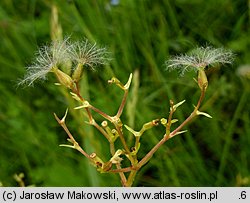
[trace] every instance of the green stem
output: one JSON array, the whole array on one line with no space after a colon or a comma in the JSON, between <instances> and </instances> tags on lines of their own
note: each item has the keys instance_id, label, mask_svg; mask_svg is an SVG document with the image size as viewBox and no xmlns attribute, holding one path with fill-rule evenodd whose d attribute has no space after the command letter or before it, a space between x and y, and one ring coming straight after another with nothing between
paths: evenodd
<instances>
[{"instance_id":1,"label":"green stem","mask_svg":"<svg viewBox=\"0 0 250 203\"><path fill-rule=\"evenodd\" d=\"M122 186L127 186L127 181L126 177L123 172L119 172L119 175L121 180ZM115 149L114 142L111 141L110 144L110 151L112 156L114 156L115 152ZM116 167L118 170L121 169L120 163L119 165L117 162Z\"/></svg>"},{"instance_id":2,"label":"green stem","mask_svg":"<svg viewBox=\"0 0 250 203\"><path fill-rule=\"evenodd\" d=\"M169 114L167 126L166 124L166 135L169 135L170 134L170 130L172 123L171 124L172 120L172 117L174 112L173 107L173 102L174 101L170 100L171 109Z\"/></svg>"},{"instance_id":3,"label":"green stem","mask_svg":"<svg viewBox=\"0 0 250 203\"><path fill-rule=\"evenodd\" d=\"M135 139L135 149L138 150L140 142L140 137L142 136L136 136Z\"/></svg>"},{"instance_id":4,"label":"green stem","mask_svg":"<svg viewBox=\"0 0 250 203\"><path fill-rule=\"evenodd\" d=\"M138 171L136 170L132 170L134 171L131 171L129 176L128 179L127 183L127 187L131 187L132 186L136 175Z\"/></svg>"}]
</instances>

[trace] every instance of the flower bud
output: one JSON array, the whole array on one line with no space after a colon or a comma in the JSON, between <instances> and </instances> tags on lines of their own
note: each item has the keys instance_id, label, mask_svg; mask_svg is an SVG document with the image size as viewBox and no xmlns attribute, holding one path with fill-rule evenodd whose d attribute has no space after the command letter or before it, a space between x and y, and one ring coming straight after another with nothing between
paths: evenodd
<instances>
[{"instance_id":1,"label":"flower bud","mask_svg":"<svg viewBox=\"0 0 250 203\"><path fill-rule=\"evenodd\" d=\"M204 70L205 69L200 68L202 69L199 69L198 74L198 84L200 88L202 91L207 89L208 85L208 82L206 74Z\"/></svg>"},{"instance_id":2,"label":"flower bud","mask_svg":"<svg viewBox=\"0 0 250 203\"><path fill-rule=\"evenodd\" d=\"M79 63L73 73L72 78L74 81L78 82L80 80L83 70L83 65L80 63Z\"/></svg>"},{"instance_id":3,"label":"flower bud","mask_svg":"<svg viewBox=\"0 0 250 203\"><path fill-rule=\"evenodd\" d=\"M70 89L74 89L74 82L70 76L58 69L53 69L53 71L55 74L60 84L65 86L66 87Z\"/></svg>"}]
</instances>

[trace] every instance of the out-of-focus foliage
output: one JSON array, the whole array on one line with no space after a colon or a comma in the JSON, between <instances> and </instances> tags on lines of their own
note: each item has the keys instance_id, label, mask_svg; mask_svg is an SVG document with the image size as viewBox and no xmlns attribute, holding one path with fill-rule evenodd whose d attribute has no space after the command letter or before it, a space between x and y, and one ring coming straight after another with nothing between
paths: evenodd
<instances>
[{"instance_id":1,"label":"out-of-focus foliage","mask_svg":"<svg viewBox=\"0 0 250 203\"><path fill-rule=\"evenodd\" d=\"M123 119L132 127L139 130L143 123L156 118L166 117L169 110L169 99L179 102L186 99L185 105L178 109L177 117L182 122L193 109L193 105L199 95L199 91L192 79L194 72L179 78L178 73L165 71L164 62L170 55L186 52L198 46L209 45L231 49L236 55L236 60L231 67L210 69L208 73L209 85L203 107L214 119L201 118L187 126L188 133L175 138L166 143L154 156L152 160L140 171L134 185L155 186L221 186L250 185L250 111L249 80L239 77L235 73L238 66L250 63L250 13L248 1L218 0L201 1L197 0L137 0L121 0L115 5L108 0L70 0L66 1L32 0L0 0L0 94L0 181L5 186L17 185L12 175L24 171L26 183L41 186L113 186L120 185L118 176L110 174L98 174L85 158L76 152L66 148L61 148L57 145L66 142L66 135L54 119L53 112L62 115L69 104L71 108L71 114L67 119L68 125L85 150L90 153L95 151L106 156L108 147L98 132L84 123L85 118L75 123L73 106L53 83L53 76L48 82L36 84L34 88L17 87L18 79L23 77L26 68L31 62L38 47L51 41L51 9L53 4L58 10L59 19L64 37L69 35L75 40L85 38L106 46L113 55L111 65L93 72L88 70L83 82L85 86L83 94L104 111L111 114L116 112L123 93L106 83L114 75L124 83L130 72L139 71L139 89L131 92ZM158 127L146 133L142 140L140 157L149 150L163 136L164 128ZM137 103L130 102L137 97ZM103 120L97 118L98 123Z\"/></svg>"}]
</instances>

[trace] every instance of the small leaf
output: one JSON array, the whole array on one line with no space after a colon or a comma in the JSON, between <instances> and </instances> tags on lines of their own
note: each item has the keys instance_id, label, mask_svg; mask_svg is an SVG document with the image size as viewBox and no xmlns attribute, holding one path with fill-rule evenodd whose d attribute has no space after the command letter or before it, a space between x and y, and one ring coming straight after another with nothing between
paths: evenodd
<instances>
[{"instance_id":1,"label":"small leaf","mask_svg":"<svg viewBox=\"0 0 250 203\"><path fill-rule=\"evenodd\" d=\"M80 102L82 102L82 101L77 94L76 94L72 92L69 93L72 95L72 98Z\"/></svg>"},{"instance_id":2,"label":"small leaf","mask_svg":"<svg viewBox=\"0 0 250 203\"><path fill-rule=\"evenodd\" d=\"M74 108L76 110L81 109L86 107L82 105Z\"/></svg>"},{"instance_id":3,"label":"small leaf","mask_svg":"<svg viewBox=\"0 0 250 203\"><path fill-rule=\"evenodd\" d=\"M175 135L182 134L188 131L186 130L182 131L180 131L175 134Z\"/></svg>"},{"instance_id":4,"label":"small leaf","mask_svg":"<svg viewBox=\"0 0 250 203\"><path fill-rule=\"evenodd\" d=\"M177 120L179 119L172 119L171 122L173 124L179 121Z\"/></svg>"},{"instance_id":5,"label":"small leaf","mask_svg":"<svg viewBox=\"0 0 250 203\"><path fill-rule=\"evenodd\" d=\"M197 110L196 114L198 115L202 115L208 117L208 118L212 118L213 117L208 114L209 113L201 112Z\"/></svg>"},{"instance_id":6,"label":"small leaf","mask_svg":"<svg viewBox=\"0 0 250 203\"><path fill-rule=\"evenodd\" d=\"M75 146L71 145L63 144L58 145L61 147L65 147L75 149Z\"/></svg>"},{"instance_id":7,"label":"small leaf","mask_svg":"<svg viewBox=\"0 0 250 203\"><path fill-rule=\"evenodd\" d=\"M132 79L133 74L131 72L128 80L124 87L124 89L129 89Z\"/></svg>"},{"instance_id":8,"label":"small leaf","mask_svg":"<svg viewBox=\"0 0 250 203\"><path fill-rule=\"evenodd\" d=\"M88 101L84 101L81 106L80 106L73 108L75 109L78 110L76 109L86 108L90 106L89 102Z\"/></svg>"},{"instance_id":9,"label":"small leaf","mask_svg":"<svg viewBox=\"0 0 250 203\"><path fill-rule=\"evenodd\" d=\"M185 100L182 101L176 104L172 107L170 107L170 111L176 111L177 108L182 105L185 101Z\"/></svg>"}]
</instances>

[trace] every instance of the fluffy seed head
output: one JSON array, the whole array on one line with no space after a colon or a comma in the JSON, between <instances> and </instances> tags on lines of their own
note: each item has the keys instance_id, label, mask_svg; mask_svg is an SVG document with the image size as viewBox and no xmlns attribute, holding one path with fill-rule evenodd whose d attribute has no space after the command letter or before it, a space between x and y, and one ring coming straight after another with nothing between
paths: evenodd
<instances>
[{"instance_id":1,"label":"fluffy seed head","mask_svg":"<svg viewBox=\"0 0 250 203\"><path fill-rule=\"evenodd\" d=\"M104 65L110 60L109 55L105 47L101 48L96 45L96 43L92 44L88 40L84 40L79 42L74 42L76 43L69 42L69 37L63 41L58 41L52 42L49 46L45 46L41 47L38 51L35 59L32 65L27 67L27 72L23 80L18 85L24 85L24 84L29 86L33 84L37 80L44 80L49 72L54 72L61 65L71 60L72 62L77 64L74 69L73 76L74 81L78 81L81 75L83 66L90 66L93 70L95 66L100 65Z\"/></svg>"},{"instance_id":2,"label":"fluffy seed head","mask_svg":"<svg viewBox=\"0 0 250 203\"><path fill-rule=\"evenodd\" d=\"M50 72L60 64L68 60L69 58L68 51L69 47L68 43L68 39L63 40L65 41L57 41L53 42L48 46L44 46L39 49L36 56L35 60L32 65L27 67L27 72L24 78L19 84L20 85L27 84L28 86L32 85L35 80L42 80L46 79L46 75Z\"/></svg>"},{"instance_id":3,"label":"fluffy seed head","mask_svg":"<svg viewBox=\"0 0 250 203\"><path fill-rule=\"evenodd\" d=\"M109 60L110 62L109 53L105 47L98 47L95 42L94 44L90 43L87 39L82 41L74 43L70 50L70 54L72 61L74 61L79 64L86 65L94 69L94 67L100 65L106 65Z\"/></svg>"},{"instance_id":4,"label":"fluffy seed head","mask_svg":"<svg viewBox=\"0 0 250 203\"><path fill-rule=\"evenodd\" d=\"M226 50L222 48L204 47L199 47L201 48L197 48L190 52L190 53L172 57L168 60L165 63L165 64L169 70L178 69L183 75L186 71L190 70L194 70L197 71L202 68L203 69L206 67L210 66L214 66L218 64L231 64L233 60L234 56L234 54L230 51Z\"/></svg>"}]
</instances>

